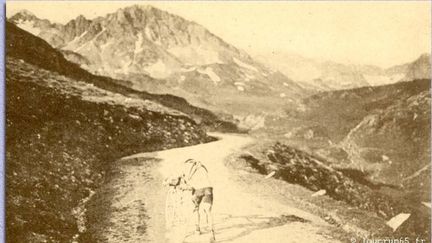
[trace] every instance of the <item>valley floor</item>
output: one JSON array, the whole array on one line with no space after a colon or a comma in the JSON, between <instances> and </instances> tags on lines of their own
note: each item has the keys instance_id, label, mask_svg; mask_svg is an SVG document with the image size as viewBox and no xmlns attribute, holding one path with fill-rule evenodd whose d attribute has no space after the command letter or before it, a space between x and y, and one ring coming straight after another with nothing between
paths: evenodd
<instances>
[{"instance_id":1,"label":"valley floor","mask_svg":"<svg viewBox=\"0 0 432 243\"><path fill-rule=\"evenodd\" d=\"M244 176L248 172L232 171L226 166L226 162L231 159L231 155L239 152L246 146L254 142L252 138L245 136L221 134L213 134L221 140L205 144L150 153L145 153L129 156L117 162L118 176L109 182L103 190L110 198L105 205L101 204L99 210L104 210L105 215L99 222L95 221L99 239L105 242L181 242L178 236L176 228L166 229L165 224L165 200L168 189L162 186L162 180L180 167L183 161L189 158L195 158L206 164L212 180L215 195L214 206L215 229L217 242L281 242L340 242L334 234L339 229L325 221L320 217L294 206L281 192L285 190L276 186L274 179L265 179L261 176L256 180L258 175ZM209 242L209 234L205 233L199 236L189 234L184 242ZM189 226L188 232L193 232L193 226Z\"/></svg>"}]
</instances>

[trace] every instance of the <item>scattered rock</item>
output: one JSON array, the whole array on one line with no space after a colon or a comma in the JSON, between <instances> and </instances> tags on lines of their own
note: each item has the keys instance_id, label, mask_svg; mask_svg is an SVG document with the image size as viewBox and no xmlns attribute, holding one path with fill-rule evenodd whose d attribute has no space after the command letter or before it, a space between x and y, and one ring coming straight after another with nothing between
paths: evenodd
<instances>
[{"instance_id":1,"label":"scattered rock","mask_svg":"<svg viewBox=\"0 0 432 243\"><path fill-rule=\"evenodd\" d=\"M321 196L326 194L326 190L322 190L324 189L320 190L316 192L311 195L312 197Z\"/></svg>"},{"instance_id":2,"label":"scattered rock","mask_svg":"<svg viewBox=\"0 0 432 243\"><path fill-rule=\"evenodd\" d=\"M431 208L431 202L422 202L423 205L429 208Z\"/></svg>"},{"instance_id":3,"label":"scattered rock","mask_svg":"<svg viewBox=\"0 0 432 243\"><path fill-rule=\"evenodd\" d=\"M276 172L274 171L272 171L272 172L268 174L265 178L266 179L268 179L274 176Z\"/></svg>"},{"instance_id":4,"label":"scattered rock","mask_svg":"<svg viewBox=\"0 0 432 243\"><path fill-rule=\"evenodd\" d=\"M387 225L391 227L394 230L392 231L396 231L398 227L404 223L410 216L412 214L406 213L401 213L391 218L387 223Z\"/></svg>"}]
</instances>

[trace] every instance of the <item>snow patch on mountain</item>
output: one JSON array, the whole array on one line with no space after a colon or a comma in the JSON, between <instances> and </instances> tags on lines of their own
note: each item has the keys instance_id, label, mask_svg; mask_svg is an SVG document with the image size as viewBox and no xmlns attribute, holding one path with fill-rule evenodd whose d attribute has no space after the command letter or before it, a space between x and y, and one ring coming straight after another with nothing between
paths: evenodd
<instances>
[{"instance_id":1,"label":"snow patch on mountain","mask_svg":"<svg viewBox=\"0 0 432 243\"><path fill-rule=\"evenodd\" d=\"M238 59L234 57L233 56L233 61L239 66L243 68L249 69L249 70L253 71L258 72L258 69L253 66L243 62Z\"/></svg>"},{"instance_id":2,"label":"snow patch on mountain","mask_svg":"<svg viewBox=\"0 0 432 243\"><path fill-rule=\"evenodd\" d=\"M94 38L89 41L92 42L96 40L97 40L97 38L101 36L106 30L104 27Z\"/></svg>"},{"instance_id":3,"label":"snow patch on mountain","mask_svg":"<svg viewBox=\"0 0 432 243\"><path fill-rule=\"evenodd\" d=\"M167 49L168 52L179 59L186 64L193 65L200 65L219 64L223 64L223 62L220 58L218 52L204 47L200 45L196 46L178 46Z\"/></svg>"},{"instance_id":4,"label":"snow patch on mountain","mask_svg":"<svg viewBox=\"0 0 432 243\"><path fill-rule=\"evenodd\" d=\"M119 69L114 70L114 73L119 74L129 74L130 70L129 71L130 67L131 63L132 65L132 61L130 61L126 62L122 60L121 63L122 63L122 67Z\"/></svg>"},{"instance_id":5,"label":"snow patch on mountain","mask_svg":"<svg viewBox=\"0 0 432 243\"><path fill-rule=\"evenodd\" d=\"M192 72L196 70L196 67L190 67L188 68L181 68L180 71L183 72Z\"/></svg>"},{"instance_id":6,"label":"snow patch on mountain","mask_svg":"<svg viewBox=\"0 0 432 243\"><path fill-rule=\"evenodd\" d=\"M144 30L144 32L146 39L150 40L151 41L155 44L161 46L162 44L160 40L154 32L149 26L146 26Z\"/></svg>"},{"instance_id":7,"label":"snow patch on mountain","mask_svg":"<svg viewBox=\"0 0 432 243\"><path fill-rule=\"evenodd\" d=\"M36 36L40 34L41 30L40 28L35 27L35 25L33 21L29 21L27 20L25 21L21 21L17 23L17 26L22 29Z\"/></svg>"},{"instance_id":8,"label":"snow patch on mountain","mask_svg":"<svg viewBox=\"0 0 432 243\"><path fill-rule=\"evenodd\" d=\"M106 30L104 27L101 31L88 42L86 44L82 45L76 49L75 48L74 52L78 52L90 44L94 44L94 41L106 31Z\"/></svg>"},{"instance_id":9,"label":"snow patch on mountain","mask_svg":"<svg viewBox=\"0 0 432 243\"><path fill-rule=\"evenodd\" d=\"M183 75L181 75L178 80L178 84L179 82L180 84L184 82L186 79L187 78Z\"/></svg>"},{"instance_id":10,"label":"snow patch on mountain","mask_svg":"<svg viewBox=\"0 0 432 243\"><path fill-rule=\"evenodd\" d=\"M154 36L151 31L149 27L147 25L144 30L145 35L148 40L154 41Z\"/></svg>"},{"instance_id":11,"label":"snow patch on mountain","mask_svg":"<svg viewBox=\"0 0 432 243\"><path fill-rule=\"evenodd\" d=\"M107 42L101 45L100 46L101 52L105 52L104 51L110 44L113 44L111 42L107 41Z\"/></svg>"},{"instance_id":12,"label":"snow patch on mountain","mask_svg":"<svg viewBox=\"0 0 432 243\"><path fill-rule=\"evenodd\" d=\"M204 69L199 69L197 70L199 73L207 75L214 83L216 85L221 81L220 77L215 73L211 67L207 67Z\"/></svg>"},{"instance_id":13,"label":"snow patch on mountain","mask_svg":"<svg viewBox=\"0 0 432 243\"><path fill-rule=\"evenodd\" d=\"M135 55L143 51L144 50L143 45L144 39L142 33L139 33L137 37L137 39L135 43L135 47L134 52Z\"/></svg>"},{"instance_id":14,"label":"snow patch on mountain","mask_svg":"<svg viewBox=\"0 0 432 243\"><path fill-rule=\"evenodd\" d=\"M243 74L245 75L245 81L248 82L256 78L254 75L251 75L247 73Z\"/></svg>"},{"instance_id":15,"label":"snow patch on mountain","mask_svg":"<svg viewBox=\"0 0 432 243\"><path fill-rule=\"evenodd\" d=\"M64 47L63 49L68 50L74 50L79 43L78 43L81 38L87 34L87 31L84 31L81 35L77 36Z\"/></svg>"},{"instance_id":16,"label":"snow patch on mountain","mask_svg":"<svg viewBox=\"0 0 432 243\"><path fill-rule=\"evenodd\" d=\"M157 62L154 63L146 67L145 70L151 76L157 78L165 78L171 75L171 71L169 69L161 59L158 59Z\"/></svg>"},{"instance_id":17,"label":"snow patch on mountain","mask_svg":"<svg viewBox=\"0 0 432 243\"><path fill-rule=\"evenodd\" d=\"M239 92L240 90L241 92L245 90L245 83L241 82L235 82L234 84Z\"/></svg>"}]
</instances>

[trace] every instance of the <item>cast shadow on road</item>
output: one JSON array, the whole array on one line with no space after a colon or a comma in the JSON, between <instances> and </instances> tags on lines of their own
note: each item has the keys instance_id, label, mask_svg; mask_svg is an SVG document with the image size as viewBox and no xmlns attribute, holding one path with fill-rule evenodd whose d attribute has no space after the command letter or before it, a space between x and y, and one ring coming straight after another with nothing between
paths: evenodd
<instances>
[{"instance_id":1,"label":"cast shadow on road","mask_svg":"<svg viewBox=\"0 0 432 243\"><path fill-rule=\"evenodd\" d=\"M255 231L260 230L276 227L295 222L306 223L310 222L310 221L300 217L293 215L283 215L279 217L267 217L259 215L235 216L228 215L224 220L224 222L215 225L215 229L217 236L217 242L225 242L232 241L250 234Z\"/></svg>"}]
</instances>

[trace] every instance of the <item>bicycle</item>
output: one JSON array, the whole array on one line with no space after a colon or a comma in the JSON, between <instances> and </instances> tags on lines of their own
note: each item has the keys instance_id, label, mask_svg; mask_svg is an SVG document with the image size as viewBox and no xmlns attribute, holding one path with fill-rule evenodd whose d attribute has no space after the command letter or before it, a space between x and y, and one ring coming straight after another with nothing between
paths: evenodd
<instances>
[{"instance_id":1,"label":"bicycle","mask_svg":"<svg viewBox=\"0 0 432 243\"><path fill-rule=\"evenodd\" d=\"M167 229L180 226L184 226L187 223L188 203L191 199L190 198L190 191L184 190L181 186L182 181L179 177L178 179L172 180L170 182L166 183L169 187L166 198L165 207L165 220Z\"/></svg>"}]
</instances>

